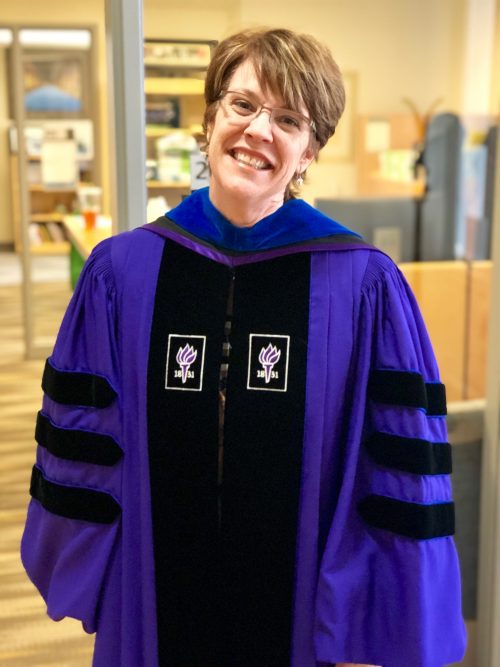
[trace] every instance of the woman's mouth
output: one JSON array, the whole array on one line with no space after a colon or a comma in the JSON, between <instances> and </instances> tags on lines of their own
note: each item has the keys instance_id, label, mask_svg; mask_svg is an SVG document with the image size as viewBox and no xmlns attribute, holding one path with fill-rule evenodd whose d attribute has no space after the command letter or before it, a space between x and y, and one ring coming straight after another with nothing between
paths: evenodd
<instances>
[{"instance_id":1,"label":"woman's mouth","mask_svg":"<svg viewBox=\"0 0 500 667\"><path fill-rule=\"evenodd\" d=\"M251 167L257 170L267 170L272 169L272 165L268 162L262 158L250 155L244 151L234 150L230 151L230 155L238 162Z\"/></svg>"}]
</instances>

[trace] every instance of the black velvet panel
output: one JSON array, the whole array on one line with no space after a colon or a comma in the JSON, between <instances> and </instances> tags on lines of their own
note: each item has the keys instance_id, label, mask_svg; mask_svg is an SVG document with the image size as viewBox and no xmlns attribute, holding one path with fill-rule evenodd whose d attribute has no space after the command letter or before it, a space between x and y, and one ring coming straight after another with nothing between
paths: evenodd
<instances>
[{"instance_id":1,"label":"black velvet panel","mask_svg":"<svg viewBox=\"0 0 500 667\"><path fill-rule=\"evenodd\" d=\"M34 466L32 472L30 491L31 496L40 502L47 511L66 518L86 521L95 523L110 524L121 514L121 509L117 501L108 493L77 487L66 486L49 481L44 477L40 469Z\"/></svg>"},{"instance_id":2,"label":"black velvet panel","mask_svg":"<svg viewBox=\"0 0 500 667\"><path fill-rule=\"evenodd\" d=\"M217 600L220 594L218 544L218 401L219 375L228 291L232 275L229 269L170 241L166 241L157 283L148 368L148 429L157 605L159 665L182 667L220 667L217 646L220 636ZM195 358L192 365L185 368L186 378L182 377L180 362Z\"/></svg>"},{"instance_id":3,"label":"black velvet panel","mask_svg":"<svg viewBox=\"0 0 500 667\"><path fill-rule=\"evenodd\" d=\"M426 383L426 390L428 406L428 414L432 416L445 416L447 412L445 385L440 383Z\"/></svg>"},{"instance_id":4,"label":"black velvet panel","mask_svg":"<svg viewBox=\"0 0 500 667\"><path fill-rule=\"evenodd\" d=\"M407 537L422 540L453 535L455 531L454 506L452 502L427 505L402 501L378 495L370 495L358 505L358 510L363 519L371 526L398 534Z\"/></svg>"},{"instance_id":5,"label":"black velvet panel","mask_svg":"<svg viewBox=\"0 0 500 667\"><path fill-rule=\"evenodd\" d=\"M47 359L44 370L42 381L42 389L52 400L62 404L103 408L109 406L116 397L116 393L104 377L90 373L61 371L54 368Z\"/></svg>"},{"instance_id":6,"label":"black velvet panel","mask_svg":"<svg viewBox=\"0 0 500 667\"><path fill-rule=\"evenodd\" d=\"M237 268L236 274L231 349L228 378L224 446L224 470L221 515L225 643L226 654L221 664L226 667L289 666L296 538L304 425L306 366L309 309L310 257L303 253ZM267 378L262 363L265 359L277 360Z\"/></svg>"},{"instance_id":7,"label":"black velvet panel","mask_svg":"<svg viewBox=\"0 0 500 667\"><path fill-rule=\"evenodd\" d=\"M75 429L65 429L55 426L46 416L38 412L35 433L35 439L39 445L47 449L52 455L63 459L107 466L111 466L117 463L123 455L121 448L111 436Z\"/></svg>"},{"instance_id":8,"label":"black velvet panel","mask_svg":"<svg viewBox=\"0 0 500 667\"><path fill-rule=\"evenodd\" d=\"M371 399L377 402L405 407L410 407L427 409L427 398L426 387L422 377L419 373L413 372L386 370L373 370L370 374L368 392Z\"/></svg>"},{"instance_id":9,"label":"black velvet panel","mask_svg":"<svg viewBox=\"0 0 500 667\"><path fill-rule=\"evenodd\" d=\"M413 438L408 438L381 432L376 432L369 437L365 445L373 460L379 465L411 473L423 475L430 475L451 474L452 468L451 445L445 442L433 443L426 440Z\"/></svg>"}]
</instances>

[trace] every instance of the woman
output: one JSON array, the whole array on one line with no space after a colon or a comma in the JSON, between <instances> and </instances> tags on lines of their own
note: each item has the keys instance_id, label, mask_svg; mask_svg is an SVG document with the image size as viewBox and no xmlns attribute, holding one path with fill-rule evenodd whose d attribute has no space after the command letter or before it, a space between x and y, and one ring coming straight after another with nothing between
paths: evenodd
<instances>
[{"instance_id":1,"label":"woman","mask_svg":"<svg viewBox=\"0 0 500 667\"><path fill-rule=\"evenodd\" d=\"M341 75L329 52L312 38L283 30L256 30L234 35L218 45L207 75L205 124L211 188L196 192L164 218L98 245L87 263L43 375L44 403L37 422L38 455L31 486L32 495L22 549L24 566L46 600L51 618L78 617L88 632L97 631L94 665L201 667L380 665L387 667L438 667L461 659L464 647L450 485L450 451L446 442L444 391L421 317L407 285L392 262L351 232L294 197L309 165L333 133L345 105Z\"/></svg>"}]
</instances>

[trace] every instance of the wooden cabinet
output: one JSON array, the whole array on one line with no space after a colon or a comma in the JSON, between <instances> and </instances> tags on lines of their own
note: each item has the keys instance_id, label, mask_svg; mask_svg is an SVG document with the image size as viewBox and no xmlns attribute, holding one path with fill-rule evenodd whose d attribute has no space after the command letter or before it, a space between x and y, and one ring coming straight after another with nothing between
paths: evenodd
<instances>
[{"instance_id":1,"label":"wooden cabinet","mask_svg":"<svg viewBox=\"0 0 500 667\"><path fill-rule=\"evenodd\" d=\"M484 398L486 393L486 369L491 295L492 261L444 261L437 262L401 263L399 266L411 286L423 315L436 356L449 401L457 401Z\"/></svg>"}]
</instances>

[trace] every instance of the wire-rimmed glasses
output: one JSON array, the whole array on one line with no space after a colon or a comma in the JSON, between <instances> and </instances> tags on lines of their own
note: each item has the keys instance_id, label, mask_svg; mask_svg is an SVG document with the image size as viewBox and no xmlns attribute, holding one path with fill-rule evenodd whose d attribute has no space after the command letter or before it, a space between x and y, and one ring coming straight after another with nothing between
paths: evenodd
<instances>
[{"instance_id":1,"label":"wire-rimmed glasses","mask_svg":"<svg viewBox=\"0 0 500 667\"><path fill-rule=\"evenodd\" d=\"M258 116L265 110L269 113L271 124L286 134L297 135L303 132L312 130L314 133L316 129L314 123L311 119L296 111L284 108L276 107L269 107L259 102L254 98L245 93L225 89L219 98L230 122L237 123L246 123L250 122Z\"/></svg>"}]
</instances>

